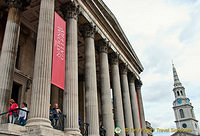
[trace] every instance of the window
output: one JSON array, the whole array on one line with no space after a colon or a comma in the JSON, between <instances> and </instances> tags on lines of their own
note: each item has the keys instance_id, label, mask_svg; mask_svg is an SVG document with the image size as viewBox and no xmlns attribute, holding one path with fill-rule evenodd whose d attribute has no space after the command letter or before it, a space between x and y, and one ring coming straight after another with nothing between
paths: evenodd
<instances>
[{"instance_id":1,"label":"window","mask_svg":"<svg viewBox=\"0 0 200 136\"><path fill-rule=\"evenodd\" d=\"M177 95L180 96L179 90L178 92L177 90Z\"/></svg>"},{"instance_id":2,"label":"window","mask_svg":"<svg viewBox=\"0 0 200 136\"><path fill-rule=\"evenodd\" d=\"M182 90L181 92L180 90L181 94L182 96L183 94Z\"/></svg>"},{"instance_id":3,"label":"window","mask_svg":"<svg viewBox=\"0 0 200 136\"><path fill-rule=\"evenodd\" d=\"M184 118L184 114L183 109L181 109L179 110L181 118Z\"/></svg>"}]
</instances>

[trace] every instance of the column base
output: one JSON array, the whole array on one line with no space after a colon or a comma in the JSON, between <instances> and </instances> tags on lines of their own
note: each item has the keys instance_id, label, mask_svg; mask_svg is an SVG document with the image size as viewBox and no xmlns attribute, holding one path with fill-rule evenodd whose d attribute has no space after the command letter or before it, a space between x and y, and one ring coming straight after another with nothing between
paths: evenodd
<instances>
[{"instance_id":1,"label":"column base","mask_svg":"<svg viewBox=\"0 0 200 136\"><path fill-rule=\"evenodd\" d=\"M16 124L6 123L4 124L0 124L0 136L11 136L9 135L21 136L25 135L26 131L26 127L17 125Z\"/></svg>"},{"instance_id":2,"label":"column base","mask_svg":"<svg viewBox=\"0 0 200 136\"><path fill-rule=\"evenodd\" d=\"M35 135L40 136L64 136L64 132L62 131L47 127L41 126L30 126L32 127L27 127L27 131L26 135L23 136L37 136Z\"/></svg>"},{"instance_id":3,"label":"column base","mask_svg":"<svg viewBox=\"0 0 200 136\"><path fill-rule=\"evenodd\" d=\"M7 123L5 124L0 124L0 136L12 136L10 135L19 136L79 136L81 135L77 135L65 134L63 131L59 130L58 130L51 128L43 126L28 126L30 127L25 126L21 126L16 124Z\"/></svg>"},{"instance_id":4,"label":"column base","mask_svg":"<svg viewBox=\"0 0 200 136\"><path fill-rule=\"evenodd\" d=\"M64 131L64 135L67 136L82 136L82 134L81 134L79 129L73 128L65 128Z\"/></svg>"},{"instance_id":5,"label":"column base","mask_svg":"<svg viewBox=\"0 0 200 136\"><path fill-rule=\"evenodd\" d=\"M45 118L30 118L32 119L28 119L26 127L39 126L43 126L48 128L52 128L50 120Z\"/></svg>"}]
</instances>

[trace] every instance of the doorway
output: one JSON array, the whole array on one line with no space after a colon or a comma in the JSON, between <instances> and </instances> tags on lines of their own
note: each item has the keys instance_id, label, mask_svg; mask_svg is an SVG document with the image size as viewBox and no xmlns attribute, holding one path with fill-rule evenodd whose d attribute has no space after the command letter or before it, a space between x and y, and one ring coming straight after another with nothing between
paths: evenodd
<instances>
[{"instance_id":1,"label":"doorway","mask_svg":"<svg viewBox=\"0 0 200 136\"><path fill-rule=\"evenodd\" d=\"M13 82L12 93L11 95L11 99L14 99L17 104L20 104L20 96L21 90L20 92L22 85L18 84L15 82Z\"/></svg>"}]
</instances>

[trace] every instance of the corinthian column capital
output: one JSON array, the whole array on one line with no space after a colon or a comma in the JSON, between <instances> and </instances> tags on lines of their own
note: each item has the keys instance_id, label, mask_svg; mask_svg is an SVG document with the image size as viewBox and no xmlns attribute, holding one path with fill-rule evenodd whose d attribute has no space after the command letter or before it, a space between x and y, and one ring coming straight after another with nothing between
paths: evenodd
<instances>
[{"instance_id":1,"label":"corinthian column capital","mask_svg":"<svg viewBox=\"0 0 200 136\"><path fill-rule=\"evenodd\" d=\"M118 66L120 66L120 70L121 74L127 74L128 69L128 65L126 63L122 63Z\"/></svg>"},{"instance_id":2,"label":"corinthian column capital","mask_svg":"<svg viewBox=\"0 0 200 136\"><path fill-rule=\"evenodd\" d=\"M61 7L60 7L63 14L65 18L65 19L72 18L77 20L78 18L79 12L80 14L79 5L76 5L74 1L73 2L71 1L69 2L64 3L66 4L61 5Z\"/></svg>"},{"instance_id":3,"label":"corinthian column capital","mask_svg":"<svg viewBox=\"0 0 200 136\"><path fill-rule=\"evenodd\" d=\"M136 77L137 76L133 73L132 72L128 73L129 80L131 83L135 83Z\"/></svg>"},{"instance_id":4,"label":"corinthian column capital","mask_svg":"<svg viewBox=\"0 0 200 136\"><path fill-rule=\"evenodd\" d=\"M10 8L15 7L13 8L17 8L21 10L24 10L26 6L28 6L30 4L31 0L5 0L9 7Z\"/></svg>"},{"instance_id":5,"label":"corinthian column capital","mask_svg":"<svg viewBox=\"0 0 200 136\"><path fill-rule=\"evenodd\" d=\"M108 53L109 45L109 41L108 41L105 39L100 39L102 40L98 40L96 43L96 44L99 48L100 53L105 52L103 53Z\"/></svg>"},{"instance_id":6,"label":"corinthian column capital","mask_svg":"<svg viewBox=\"0 0 200 136\"><path fill-rule=\"evenodd\" d=\"M138 92L140 90L142 85L142 81L140 80L136 80L136 87Z\"/></svg>"},{"instance_id":7,"label":"corinthian column capital","mask_svg":"<svg viewBox=\"0 0 200 136\"><path fill-rule=\"evenodd\" d=\"M82 24L84 25L80 26L81 33L83 34L84 38L91 37L89 38L94 38L96 31L96 26L92 23L88 23L86 24Z\"/></svg>"},{"instance_id":8,"label":"corinthian column capital","mask_svg":"<svg viewBox=\"0 0 200 136\"><path fill-rule=\"evenodd\" d=\"M116 52L114 52L109 55L109 56L111 64L112 65L117 65L119 60L119 54Z\"/></svg>"}]
</instances>

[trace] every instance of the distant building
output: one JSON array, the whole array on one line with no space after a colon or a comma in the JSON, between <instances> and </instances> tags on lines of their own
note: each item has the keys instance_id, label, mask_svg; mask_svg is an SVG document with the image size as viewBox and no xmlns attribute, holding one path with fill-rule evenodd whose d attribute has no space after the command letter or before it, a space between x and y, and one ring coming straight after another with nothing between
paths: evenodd
<instances>
[{"instance_id":1,"label":"distant building","mask_svg":"<svg viewBox=\"0 0 200 136\"><path fill-rule=\"evenodd\" d=\"M173 136L188 136L193 135L195 136L200 134L198 123L198 122L195 117L192 104L191 105L190 99L186 97L185 88L184 88L179 80L176 70L173 64L173 69L174 83L174 87L173 91L175 96L175 99L173 103L173 108L175 115L175 121L177 129L183 129L188 130L186 129L191 129L191 132L187 131L188 132L177 132L172 135Z\"/></svg>"},{"instance_id":2,"label":"distant building","mask_svg":"<svg viewBox=\"0 0 200 136\"><path fill-rule=\"evenodd\" d=\"M151 123L147 121L145 121L146 125L146 129L148 130L152 130L152 131L148 131L147 136L153 136L153 128L151 125Z\"/></svg>"}]
</instances>

